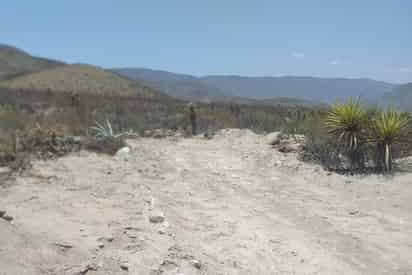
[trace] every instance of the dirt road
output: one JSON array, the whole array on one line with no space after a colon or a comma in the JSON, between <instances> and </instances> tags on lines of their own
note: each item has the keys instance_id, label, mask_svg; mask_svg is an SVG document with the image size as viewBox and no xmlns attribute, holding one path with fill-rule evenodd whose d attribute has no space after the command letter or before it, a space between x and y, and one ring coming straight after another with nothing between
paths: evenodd
<instances>
[{"instance_id":1,"label":"dirt road","mask_svg":"<svg viewBox=\"0 0 412 275\"><path fill-rule=\"evenodd\" d=\"M282 154L266 145L263 138L246 130L226 130L211 140L195 139L142 139L130 141L131 153L110 157L84 152L68 156L55 161L36 162L29 174L3 184L0 190L0 209L15 219L10 222L0 219L0 274L186 274L412 274L412 174L403 173L392 177L375 176L349 177L327 173L316 166L299 162L293 154Z\"/></svg>"}]
</instances>

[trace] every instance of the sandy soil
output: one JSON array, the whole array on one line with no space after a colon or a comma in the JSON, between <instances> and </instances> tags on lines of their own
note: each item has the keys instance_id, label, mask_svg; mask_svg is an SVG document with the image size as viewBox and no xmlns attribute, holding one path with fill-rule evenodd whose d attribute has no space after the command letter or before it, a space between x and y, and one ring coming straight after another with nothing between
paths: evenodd
<instances>
[{"instance_id":1,"label":"sandy soil","mask_svg":"<svg viewBox=\"0 0 412 275\"><path fill-rule=\"evenodd\" d=\"M32 274L303 274L412 274L412 173L401 173L393 177L374 176L350 177L327 173L316 166L299 162L294 154L282 154L266 145L263 138L246 130L228 130L222 132L212 140L195 139L142 139L130 141L131 153L114 157L100 156L86 152L76 153L55 161L35 162L33 168L28 174L2 184L0 191L0 208L15 219L10 222L0 219L0 275Z\"/></svg>"}]
</instances>

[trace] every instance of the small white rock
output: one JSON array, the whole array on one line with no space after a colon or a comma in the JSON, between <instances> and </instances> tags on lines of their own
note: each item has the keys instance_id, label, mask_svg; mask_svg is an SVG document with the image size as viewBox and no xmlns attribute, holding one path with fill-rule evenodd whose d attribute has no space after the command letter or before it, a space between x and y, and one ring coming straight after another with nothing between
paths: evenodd
<instances>
[{"instance_id":1,"label":"small white rock","mask_svg":"<svg viewBox=\"0 0 412 275\"><path fill-rule=\"evenodd\" d=\"M126 146L118 150L116 154L117 156L121 156L128 155L130 152L130 147Z\"/></svg>"},{"instance_id":2,"label":"small white rock","mask_svg":"<svg viewBox=\"0 0 412 275\"><path fill-rule=\"evenodd\" d=\"M0 167L0 175L3 174L8 174L12 172L11 168L10 168L6 166L4 167Z\"/></svg>"},{"instance_id":3,"label":"small white rock","mask_svg":"<svg viewBox=\"0 0 412 275\"><path fill-rule=\"evenodd\" d=\"M202 268L202 265L200 261L196 260L192 260L191 263L195 268L200 269Z\"/></svg>"},{"instance_id":4,"label":"small white rock","mask_svg":"<svg viewBox=\"0 0 412 275\"><path fill-rule=\"evenodd\" d=\"M166 220L158 231L158 233L162 235L166 234L170 226L170 225Z\"/></svg>"},{"instance_id":5,"label":"small white rock","mask_svg":"<svg viewBox=\"0 0 412 275\"><path fill-rule=\"evenodd\" d=\"M123 270L128 271L129 269L129 263L126 261L124 261L120 263L120 268Z\"/></svg>"},{"instance_id":6,"label":"small white rock","mask_svg":"<svg viewBox=\"0 0 412 275\"><path fill-rule=\"evenodd\" d=\"M281 132L277 131L278 132L273 132L266 135L265 140L266 138L266 143L269 145L278 145L280 143L281 137Z\"/></svg>"}]
</instances>

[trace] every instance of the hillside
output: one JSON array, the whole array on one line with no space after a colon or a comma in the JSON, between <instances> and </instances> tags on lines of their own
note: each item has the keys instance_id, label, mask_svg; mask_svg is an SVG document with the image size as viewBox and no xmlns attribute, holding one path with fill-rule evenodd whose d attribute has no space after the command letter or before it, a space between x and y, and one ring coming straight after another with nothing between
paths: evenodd
<instances>
[{"instance_id":1,"label":"hillside","mask_svg":"<svg viewBox=\"0 0 412 275\"><path fill-rule=\"evenodd\" d=\"M381 100L381 104L385 106L390 106L398 108L401 110L406 111L412 112L412 83L408 83L408 84L401 85L395 88L394 89L391 93L388 93L383 96Z\"/></svg>"},{"instance_id":2,"label":"hillside","mask_svg":"<svg viewBox=\"0 0 412 275\"><path fill-rule=\"evenodd\" d=\"M201 79L206 83L215 87L229 94L242 97L252 97L258 99L267 99L277 97L295 98L328 103L332 103L338 100L350 97L359 97L364 100L376 100L386 93L391 91L394 86L393 84L366 79L341 79L286 76L288 77L252 77L230 76L208 76Z\"/></svg>"},{"instance_id":3,"label":"hillside","mask_svg":"<svg viewBox=\"0 0 412 275\"><path fill-rule=\"evenodd\" d=\"M56 61L42 58L34 57L27 53L21 50L11 46L0 44L0 80L2 80L29 73L34 72L40 71L62 65L64 63Z\"/></svg>"},{"instance_id":4,"label":"hillside","mask_svg":"<svg viewBox=\"0 0 412 275\"><path fill-rule=\"evenodd\" d=\"M263 104L274 106L280 105L285 106L295 106L316 107L324 107L328 105L326 104L310 100L286 97L278 97L269 99L258 100Z\"/></svg>"},{"instance_id":5,"label":"hillside","mask_svg":"<svg viewBox=\"0 0 412 275\"><path fill-rule=\"evenodd\" d=\"M0 82L0 85L6 88L17 89L61 92L84 93L89 93L97 95L109 95L132 96L138 96L150 98L165 96L156 91L137 82L131 81L112 73L96 67L88 65L75 64L62 66L30 74L17 77L6 81Z\"/></svg>"},{"instance_id":6,"label":"hillside","mask_svg":"<svg viewBox=\"0 0 412 275\"><path fill-rule=\"evenodd\" d=\"M243 97L233 96L224 96L220 97L214 98L215 102L219 102L229 104L236 104L254 106L285 106L294 107L298 106L305 107L323 107L328 105L318 102L302 99L283 97L277 97L269 99L256 99Z\"/></svg>"}]
</instances>

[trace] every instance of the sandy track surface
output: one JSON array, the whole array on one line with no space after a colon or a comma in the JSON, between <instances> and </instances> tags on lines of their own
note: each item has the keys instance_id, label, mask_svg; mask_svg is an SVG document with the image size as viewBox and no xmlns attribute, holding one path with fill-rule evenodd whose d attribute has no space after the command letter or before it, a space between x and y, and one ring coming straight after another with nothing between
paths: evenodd
<instances>
[{"instance_id":1,"label":"sandy track surface","mask_svg":"<svg viewBox=\"0 0 412 275\"><path fill-rule=\"evenodd\" d=\"M0 219L0 274L200 274L412 274L412 174L405 173L390 177L377 176L349 177L326 173L316 166L299 162L293 154L282 154L266 145L262 137L245 130L227 130L211 140L195 139L171 140L138 139L130 142L132 149L129 154L112 157L83 152L65 157L55 161L36 162L29 174L3 184L0 190L0 208L14 218L11 223Z\"/></svg>"}]
</instances>

